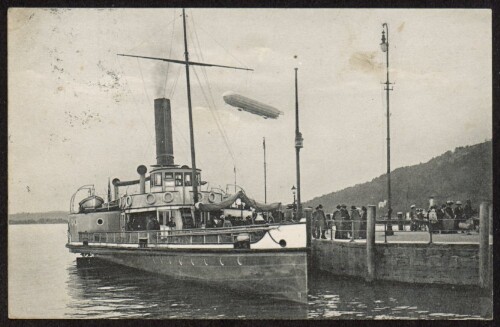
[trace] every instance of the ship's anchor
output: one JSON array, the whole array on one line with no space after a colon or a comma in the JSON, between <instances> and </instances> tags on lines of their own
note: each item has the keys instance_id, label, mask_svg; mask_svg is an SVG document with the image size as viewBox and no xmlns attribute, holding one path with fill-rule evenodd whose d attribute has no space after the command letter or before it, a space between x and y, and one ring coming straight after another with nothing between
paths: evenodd
<instances>
[{"instance_id":1,"label":"ship's anchor","mask_svg":"<svg viewBox=\"0 0 500 327\"><path fill-rule=\"evenodd\" d=\"M238 257L237 256L237 261L238 265L240 265L241 267L242 263L240 262L240 258Z\"/></svg>"},{"instance_id":2,"label":"ship's anchor","mask_svg":"<svg viewBox=\"0 0 500 327\"><path fill-rule=\"evenodd\" d=\"M222 263L221 258L219 258L219 259L221 266L224 266L223 261Z\"/></svg>"},{"instance_id":3,"label":"ship's anchor","mask_svg":"<svg viewBox=\"0 0 500 327\"><path fill-rule=\"evenodd\" d=\"M179 264L182 266L183 265L181 259L179 259Z\"/></svg>"},{"instance_id":4,"label":"ship's anchor","mask_svg":"<svg viewBox=\"0 0 500 327\"><path fill-rule=\"evenodd\" d=\"M206 259L204 259L204 263L207 267L208 265L206 261Z\"/></svg>"},{"instance_id":5,"label":"ship's anchor","mask_svg":"<svg viewBox=\"0 0 500 327\"><path fill-rule=\"evenodd\" d=\"M192 259L191 258L191 263L194 267L194 263Z\"/></svg>"}]
</instances>

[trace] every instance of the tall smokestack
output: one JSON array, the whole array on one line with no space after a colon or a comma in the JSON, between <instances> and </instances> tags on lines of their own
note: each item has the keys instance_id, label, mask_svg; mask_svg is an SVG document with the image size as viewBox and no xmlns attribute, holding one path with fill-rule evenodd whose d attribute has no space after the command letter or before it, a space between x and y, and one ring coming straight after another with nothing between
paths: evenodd
<instances>
[{"instance_id":1,"label":"tall smokestack","mask_svg":"<svg viewBox=\"0 0 500 327\"><path fill-rule=\"evenodd\" d=\"M154 100L155 118L156 147L156 159L158 165L174 165L172 130L170 100L165 98L159 98Z\"/></svg>"}]
</instances>

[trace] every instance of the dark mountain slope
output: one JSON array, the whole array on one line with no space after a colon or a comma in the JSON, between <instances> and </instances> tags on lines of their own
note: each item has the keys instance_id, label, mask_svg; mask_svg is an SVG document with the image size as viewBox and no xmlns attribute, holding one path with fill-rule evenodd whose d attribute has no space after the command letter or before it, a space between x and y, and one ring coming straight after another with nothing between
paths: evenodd
<instances>
[{"instance_id":1,"label":"dark mountain slope","mask_svg":"<svg viewBox=\"0 0 500 327\"><path fill-rule=\"evenodd\" d=\"M424 163L416 165L399 168L391 172L392 199L394 212L409 210L409 205L414 204L418 207L428 208L429 196L434 196L435 201L440 204L447 200L463 201L470 199L475 207L479 206L481 200L492 200L492 142L488 141L475 145L457 148L453 151L449 151ZM336 205L342 203L359 206L371 204L376 205L387 198L386 179L385 174L368 182L317 197L304 203L305 206L315 206L321 203L330 213Z\"/></svg>"}]
</instances>

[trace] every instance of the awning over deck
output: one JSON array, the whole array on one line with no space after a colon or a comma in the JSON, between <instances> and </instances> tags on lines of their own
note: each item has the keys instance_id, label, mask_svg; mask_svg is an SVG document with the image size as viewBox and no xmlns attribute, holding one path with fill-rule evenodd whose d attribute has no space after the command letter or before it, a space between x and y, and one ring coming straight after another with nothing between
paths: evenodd
<instances>
[{"instance_id":1,"label":"awning over deck","mask_svg":"<svg viewBox=\"0 0 500 327\"><path fill-rule=\"evenodd\" d=\"M218 203L210 204L197 203L196 206L200 211L208 212L209 211L215 211L223 209L230 208L237 199L239 199L247 205L259 212L266 211L270 211L280 209L281 203L262 204L248 197L244 192L240 190L235 194L228 198Z\"/></svg>"}]
</instances>

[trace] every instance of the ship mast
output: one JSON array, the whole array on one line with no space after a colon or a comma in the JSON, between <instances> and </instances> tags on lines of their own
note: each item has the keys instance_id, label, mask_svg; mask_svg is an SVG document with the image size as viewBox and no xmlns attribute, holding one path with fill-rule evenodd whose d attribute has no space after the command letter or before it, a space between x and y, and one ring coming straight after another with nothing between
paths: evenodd
<instances>
[{"instance_id":1,"label":"ship mast","mask_svg":"<svg viewBox=\"0 0 500 327\"><path fill-rule=\"evenodd\" d=\"M184 7L182 11L183 17L184 45L185 49L185 64L186 76L187 88L188 110L189 117L190 139L191 156L192 166L192 179L193 195L193 199L194 203L198 203L198 185L196 163L194 136L192 110L191 98L189 66L189 54L188 49L186 27L185 11Z\"/></svg>"},{"instance_id":2,"label":"ship mast","mask_svg":"<svg viewBox=\"0 0 500 327\"><path fill-rule=\"evenodd\" d=\"M197 174L195 150L194 137L194 132L191 97L190 78L190 66L195 66L216 67L252 71L253 69L223 65L212 64L206 63L189 61L186 21L185 8L182 9L184 38L185 60L177 60L165 58L150 57L144 56L121 54L117 54L118 56L122 56L146 59L157 60L180 64L184 64L185 66L187 87L188 109L189 120L190 138L191 157L192 165L193 200L195 204L198 202L198 185Z\"/></svg>"}]
</instances>

